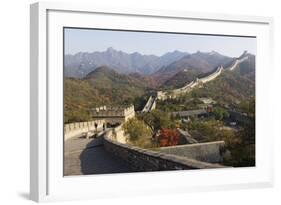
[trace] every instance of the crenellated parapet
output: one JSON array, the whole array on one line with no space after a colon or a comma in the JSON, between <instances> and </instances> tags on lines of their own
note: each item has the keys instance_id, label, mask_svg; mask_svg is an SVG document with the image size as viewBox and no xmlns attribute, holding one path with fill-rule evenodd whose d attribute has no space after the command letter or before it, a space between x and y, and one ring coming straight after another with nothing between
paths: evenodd
<instances>
[{"instance_id":1,"label":"crenellated parapet","mask_svg":"<svg viewBox=\"0 0 281 205\"><path fill-rule=\"evenodd\" d=\"M135 112L133 104L132 106L125 108L124 111L125 121L126 121L131 118L135 117Z\"/></svg>"},{"instance_id":2,"label":"crenellated parapet","mask_svg":"<svg viewBox=\"0 0 281 205\"><path fill-rule=\"evenodd\" d=\"M101 120L96 120L83 122L79 122L69 123L64 125L64 140L67 140L74 137L78 137L82 136L82 135L90 132L94 132L94 131L103 129L103 126L105 126L105 120L99 119Z\"/></svg>"},{"instance_id":3,"label":"crenellated parapet","mask_svg":"<svg viewBox=\"0 0 281 205\"><path fill-rule=\"evenodd\" d=\"M92 118L92 119L96 120L99 119L103 119L107 121L109 123L115 124L117 123L121 123L135 116L135 112L134 107L133 105L125 107L123 106L103 106L94 108L90 110L90 114Z\"/></svg>"}]
</instances>

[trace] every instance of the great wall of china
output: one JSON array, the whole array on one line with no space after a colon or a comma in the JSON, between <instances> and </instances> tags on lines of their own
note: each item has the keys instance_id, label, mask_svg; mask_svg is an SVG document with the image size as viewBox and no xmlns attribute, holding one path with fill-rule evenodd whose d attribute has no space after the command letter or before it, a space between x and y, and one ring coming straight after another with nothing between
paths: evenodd
<instances>
[{"instance_id":1,"label":"great wall of china","mask_svg":"<svg viewBox=\"0 0 281 205\"><path fill-rule=\"evenodd\" d=\"M148 112L156 108L156 101L159 100L164 100L170 98L175 98L185 93L189 92L194 88L198 86L200 86L215 79L219 76L220 76L223 71L224 70L228 70L233 71L239 64L248 59L247 52L245 51L239 58L235 59L235 60L229 67L225 68L223 66L219 66L214 72L207 76L201 78L197 78L191 82L180 88L171 90L169 91L158 91L156 97L152 98L149 98L142 112Z\"/></svg>"},{"instance_id":2,"label":"great wall of china","mask_svg":"<svg viewBox=\"0 0 281 205\"><path fill-rule=\"evenodd\" d=\"M202 143L191 145L185 148L185 156L181 154L183 147L180 148L179 152L175 152L178 146L173 146L168 149L164 150L153 150L136 147L126 143L119 142L116 136L121 131L120 127L118 127L107 131L103 138L103 142L105 150L120 158L126 162L130 166L133 171L149 171L172 170L201 169L208 168L221 168L226 167L218 164L217 163L221 161L221 157L220 153L221 149L224 145L224 142ZM205 150L205 152L202 152L193 158L187 155L196 150Z\"/></svg>"},{"instance_id":3,"label":"great wall of china","mask_svg":"<svg viewBox=\"0 0 281 205\"><path fill-rule=\"evenodd\" d=\"M91 116L93 120L98 120L102 119L106 121L107 123L114 124L121 123L135 116L135 112L133 104L132 106L125 107L123 106L115 107L103 106L95 108L90 111Z\"/></svg>"},{"instance_id":4,"label":"great wall of china","mask_svg":"<svg viewBox=\"0 0 281 205\"><path fill-rule=\"evenodd\" d=\"M152 110L156 108L156 97L154 96L150 96L141 112L150 112L148 111Z\"/></svg>"},{"instance_id":5,"label":"great wall of china","mask_svg":"<svg viewBox=\"0 0 281 205\"><path fill-rule=\"evenodd\" d=\"M222 151L225 143L222 141L207 143L197 143L185 145L180 145L167 147L156 150L144 149L127 144L127 139L122 128L122 124L135 116L134 106L123 108L125 107L114 108L102 106L104 107L95 108L91 110L92 120L94 121L65 124L64 129L64 140L70 142L69 140L75 138L83 136L87 137L94 134L96 131L102 133L102 135L98 135L99 144L107 153L111 153L126 162L130 169L136 171L148 171L171 170L195 169L212 168L220 168L225 167L218 164L222 159ZM211 81L215 79L221 74L224 69L221 65L214 72L207 76L195 80L180 88L169 91L158 91L156 95L151 95L143 108L142 112L148 112L156 108L156 100L163 100L169 98L174 98L184 93L189 92L195 87ZM224 68L233 71L240 63L248 59L245 52L228 67ZM118 123L118 126L110 129L105 129L107 123L113 124ZM105 153L104 151L98 151Z\"/></svg>"},{"instance_id":6,"label":"great wall of china","mask_svg":"<svg viewBox=\"0 0 281 205\"><path fill-rule=\"evenodd\" d=\"M222 67L224 66L219 66L214 72L207 76L201 78L197 78L191 82L180 88L169 91L158 91L157 94L157 99L162 100L164 100L170 98L175 98L183 94L191 91L194 87L199 86L206 83L211 81L217 78L222 72L224 68Z\"/></svg>"},{"instance_id":7,"label":"great wall of china","mask_svg":"<svg viewBox=\"0 0 281 205\"><path fill-rule=\"evenodd\" d=\"M192 144L188 145L172 146L166 149L159 148L155 150L140 148L129 144L122 128L122 124L116 127L108 129L104 131L99 131L99 135L92 139L82 139L80 135L90 129L95 129L94 123L99 123L100 128L103 122L92 121L90 122L74 123L65 125L65 152L64 157L67 169L64 171L65 175L74 175L100 173L112 173L142 171L181 170L216 168L225 168L225 166L219 164L222 159L221 150L223 150L224 142L200 143ZM70 134L73 136L69 138Z\"/></svg>"},{"instance_id":8,"label":"great wall of china","mask_svg":"<svg viewBox=\"0 0 281 205\"><path fill-rule=\"evenodd\" d=\"M227 68L232 71L233 70L237 67L237 65L244 61L248 59L248 56L246 56L235 60L235 62L229 67Z\"/></svg>"},{"instance_id":9,"label":"great wall of china","mask_svg":"<svg viewBox=\"0 0 281 205\"><path fill-rule=\"evenodd\" d=\"M227 70L233 71L239 64L248 59L248 56L243 56L247 53L243 53L243 55L237 59L227 68L223 68L223 66L219 66L214 72L207 76L201 78L197 78L191 82L180 88L169 91L158 91L157 94L157 99L160 100L164 100L170 98L175 98L183 94L191 91L194 87L199 86L206 83L211 81L215 79L219 76L220 76L222 72L224 69Z\"/></svg>"}]
</instances>

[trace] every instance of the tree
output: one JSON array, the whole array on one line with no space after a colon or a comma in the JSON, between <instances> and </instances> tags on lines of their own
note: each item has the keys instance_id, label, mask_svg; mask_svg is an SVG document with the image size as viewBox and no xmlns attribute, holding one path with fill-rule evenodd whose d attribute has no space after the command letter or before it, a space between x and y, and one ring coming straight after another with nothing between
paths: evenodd
<instances>
[{"instance_id":1,"label":"tree","mask_svg":"<svg viewBox=\"0 0 281 205\"><path fill-rule=\"evenodd\" d=\"M129 136L129 140L132 142L138 141L137 140L151 135L151 131L150 130L143 121L139 120L135 118L130 118L123 126L124 132Z\"/></svg>"},{"instance_id":2,"label":"tree","mask_svg":"<svg viewBox=\"0 0 281 205\"><path fill-rule=\"evenodd\" d=\"M168 146L174 146L178 144L179 140L179 134L176 129L161 129L160 134L158 138L159 143L161 147Z\"/></svg>"},{"instance_id":3,"label":"tree","mask_svg":"<svg viewBox=\"0 0 281 205\"><path fill-rule=\"evenodd\" d=\"M229 117L229 113L225 110L221 108L215 108L213 111L213 113L215 117L216 120L221 120L225 118L228 118Z\"/></svg>"},{"instance_id":4,"label":"tree","mask_svg":"<svg viewBox=\"0 0 281 205\"><path fill-rule=\"evenodd\" d=\"M175 123L166 112L165 112L155 109L149 113L145 113L142 117L144 121L153 131L155 133L159 130L163 128L175 128Z\"/></svg>"},{"instance_id":5,"label":"tree","mask_svg":"<svg viewBox=\"0 0 281 205\"><path fill-rule=\"evenodd\" d=\"M239 107L240 111L248 114L248 116L255 117L255 98L253 97L248 100L245 100L241 102L240 103L238 109Z\"/></svg>"},{"instance_id":6,"label":"tree","mask_svg":"<svg viewBox=\"0 0 281 205\"><path fill-rule=\"evenodd\" d=\"M255 166L255 142L248 139L249 133L244 129L234 134L236 135L229 137L228 136L228 140L225 139L226 143L226 147L225 148L229 150L231 154L231 158L229 159L224 159L224 164L228 166L241 167Z\"/></svg>"}]
</instances>

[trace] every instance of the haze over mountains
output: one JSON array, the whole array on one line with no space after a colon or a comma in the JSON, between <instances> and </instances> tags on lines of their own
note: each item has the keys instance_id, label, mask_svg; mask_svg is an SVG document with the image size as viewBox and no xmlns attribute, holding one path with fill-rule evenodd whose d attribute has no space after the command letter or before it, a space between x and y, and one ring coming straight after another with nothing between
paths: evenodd
<instances>
[{"instance_id":1,"label":"haze over mountains","mask_svg":"<svg viewBox=\"0 0 281 205\"><path fill-rule=\"evenodd\" d=\"M162 67L180 59L189 53L177 51L169 52L161 56L151 55L143 55L137 52L129 54L122 51L118 51L110 47L106 51L100 52L96 51L91 53L85 52L80 52L76 54L72 55L65 55L65 65L64 63L65 71L65 77L83 78L97 67L105 65L110 67L114 70L118 72L127 74L132 73L139 73L144 75L148 75L153 73Z\"/></svg>"}]
</instances>

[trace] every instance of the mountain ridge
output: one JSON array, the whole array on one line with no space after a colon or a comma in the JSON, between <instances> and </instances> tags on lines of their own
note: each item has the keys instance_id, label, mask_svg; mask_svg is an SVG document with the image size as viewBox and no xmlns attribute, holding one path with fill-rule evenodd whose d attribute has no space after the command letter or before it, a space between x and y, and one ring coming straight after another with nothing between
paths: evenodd
<instances>
[{"instance_id":1,"label":"mountain ridge","mask_svg":"<svg viewBox=\"0 0 281 205\"><path fill-rule=\"evenodd\" d=\"M185 56L177 61L172 62L172 63L164 67L163 67L153 74L152 74L155 79L159 84L163 84L164 83L178 73L185 70L191 70L196 71L196 74L202 74L207 73L213 70L217 67L225 64L230 62L234 60L234 58L229 57L218 53L218 52L213 51L209 52L202 52L198 51L198 52Z\"/></svg>"},{"instance_id":2,"label":"mountain ridge","mask_svg":"<svg viewBox=\"0 0 281 205\"><path fill-rule=\"evenodd\" d=\"M84 52L80 52L73 55L71 54L66 54L64 62L64 73L66 77L82 78L99 66L106 65L112 68L116 71L120 73L125 73L125 74L137 72L146 75L153 73L157 70L163 66L181 58L182 57L189 54L186 52L182 52L176 50L172 52L168 52L161 56L151 55L147 55L141 54L137 52L132 53L128 53L121 51L116 50L110 46L108 49L104 51Z\"/></svg>"}]
</instances>

